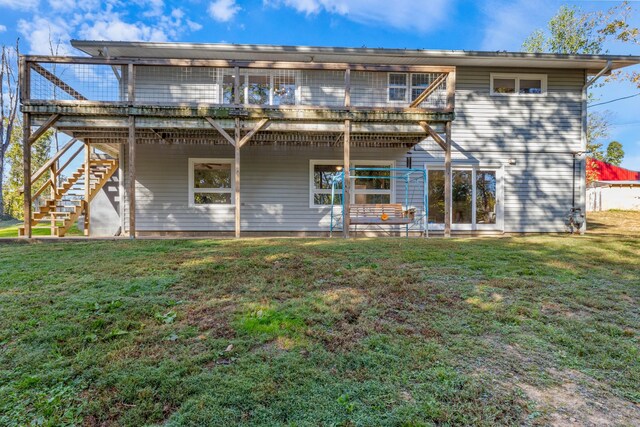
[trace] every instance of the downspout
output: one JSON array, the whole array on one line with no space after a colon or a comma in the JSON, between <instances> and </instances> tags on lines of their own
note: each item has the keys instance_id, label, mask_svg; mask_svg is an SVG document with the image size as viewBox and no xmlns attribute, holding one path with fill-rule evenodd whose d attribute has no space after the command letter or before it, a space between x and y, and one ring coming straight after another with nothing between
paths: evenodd
<instances>
[{"instance_id":1,"label":"downspout","mask_svg":"<svg viewBox=\"0 0 640 427\"><path fill-rule=\"evenodd\" d=\"M608 60L604 68L588 81L586 81L582 88L582 105L581 112L582 116L581 133L581 150L572 154L573 160L573 178L572 211L575 211L576 207L575 195L576 181L576 175L575 171L576 167L576 160L577 156L584 154L587 148L587 117L588 119L587 110L587 89L597 81L598 79L611 70L612 65L612 61ZM579 174L583 173L582 168L580 166ZM582 183L581 185L581 195L582 193Z\"/></svg>"}]
</instances>

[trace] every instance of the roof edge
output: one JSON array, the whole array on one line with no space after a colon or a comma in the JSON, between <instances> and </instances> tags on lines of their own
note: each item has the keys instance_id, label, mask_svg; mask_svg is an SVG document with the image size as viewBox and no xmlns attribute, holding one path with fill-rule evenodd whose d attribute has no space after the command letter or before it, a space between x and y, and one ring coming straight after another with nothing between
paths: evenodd
<instances>
[{"instance_id":1,"label":"roof edge","mask_svg":"<svg viewBox=\"0 0 640 427\"><path fill-rule=\"evenodd\" d=\"M72 39L70 42L72 46L89 54L85 49L101 47L118 46L149 48L195 48L220 52L228 50L249 52L254 51L265 53L309 53L348 54L399 56L436 56L460 58L465 57L493 57L526 59L567 60L571 59L625 61L640 63L640 55L597 55L575 54L535 53L508 51L443 50L431 49L368 48L364 47L359 48L341 47L252 44L199 43L185 42L154 42L132 41L86 40Z\"/></svg>"}]
</instances>

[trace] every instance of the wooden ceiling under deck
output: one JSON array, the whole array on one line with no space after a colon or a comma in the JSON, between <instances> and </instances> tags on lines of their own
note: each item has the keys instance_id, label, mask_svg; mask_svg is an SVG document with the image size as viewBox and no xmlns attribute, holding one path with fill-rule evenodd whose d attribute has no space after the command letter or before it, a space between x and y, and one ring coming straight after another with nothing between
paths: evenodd
<instances>
[{"instance_id":1,"label":"wooden ceiling under deck","mask_svg":"<svg viewBox=\"0 0 640 427\"><path fill-rule=\"evenodd\" d=\"M158 144L165 145L182 144L229 145L228 141L216 130L162 128L158 129L141 128L136 130L136 144ZM343 133L327 132L304 132L262 131L255 134L246 145L253 146L323 146L327 147L342 146L344 137ZM411 148L425 139L426 135L422 133L367 133L351 133L351 144L355 147L382 148ZM128 128L81 128L75 127L73 128L59 128L58 130L68 135L92 144L126 144L128 139Z\"/></svg>"}]
</instances>

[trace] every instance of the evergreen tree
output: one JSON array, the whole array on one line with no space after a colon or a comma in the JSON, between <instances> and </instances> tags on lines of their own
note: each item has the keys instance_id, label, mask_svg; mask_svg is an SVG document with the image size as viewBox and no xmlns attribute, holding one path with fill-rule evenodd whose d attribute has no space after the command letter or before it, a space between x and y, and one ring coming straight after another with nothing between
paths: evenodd
<instances>
[{"instance_id":1,"label":"evergreen tree","mask_svg":"<svg viewBox=\"0 0 640 427\"><path fill-rule=\"evenodd\" d=\"M625 154L621 143L617 141L611 141L608 145L606 151L606 156L605 158L606 162L610 163L614 165L619 166L623 159Z\"/></svg>"}]
</instances>

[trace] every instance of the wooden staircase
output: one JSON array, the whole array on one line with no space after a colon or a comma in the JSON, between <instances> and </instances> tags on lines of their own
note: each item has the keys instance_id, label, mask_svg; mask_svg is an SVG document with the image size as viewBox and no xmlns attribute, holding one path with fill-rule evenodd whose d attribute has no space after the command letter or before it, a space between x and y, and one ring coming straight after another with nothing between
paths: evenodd
<instances>
[{"instance_id":1,"label":"wooden staircase","mask_svg":"<svg viewBox=\"0 0 640 427\"><path fill-rule=\"evenodd\" d=\"M87 196L85 163L73 173L60 185L54 185L50 182L44 185L52 187L51 195L49 199L44 200L32 214L32 228L50 228L52 236L63 237L76 222L82 213L87 211L87 208L93 199L118 169L118 160L109 158L91 158L89 162L89 177L88 200ZM24 227L19 227L19 236L24 236Z\"/></svg>"}]
</instances>

